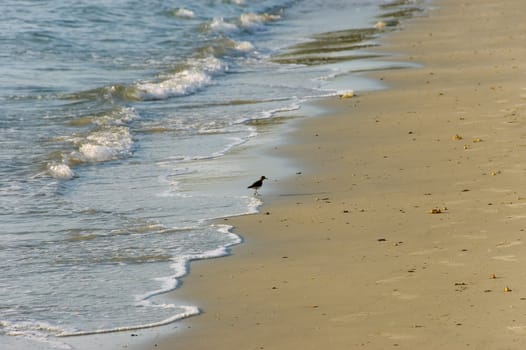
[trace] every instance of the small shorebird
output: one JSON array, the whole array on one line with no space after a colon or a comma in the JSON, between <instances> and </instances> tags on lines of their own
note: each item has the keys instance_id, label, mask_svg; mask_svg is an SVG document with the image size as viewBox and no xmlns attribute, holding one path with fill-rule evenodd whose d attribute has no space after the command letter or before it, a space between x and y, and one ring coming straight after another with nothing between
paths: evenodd
<instances>
[{"instance_id":1,"label":"small shorebird","mask_svg":"<svg viewBox=\"0 0 526 350\"><path fill-rule=\"evenodd\" d=\"M260 176L262 177L251 185L247 187L250 189L254 189L254 194L257 195L258 193L258 189L262 187L263 183L263 180L268 179L264 176Z\"/></svg>"}]
</instances>

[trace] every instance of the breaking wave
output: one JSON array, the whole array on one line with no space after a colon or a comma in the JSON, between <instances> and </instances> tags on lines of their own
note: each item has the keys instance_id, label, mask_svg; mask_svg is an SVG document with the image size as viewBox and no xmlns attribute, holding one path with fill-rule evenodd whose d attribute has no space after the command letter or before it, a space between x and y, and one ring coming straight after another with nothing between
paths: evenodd
<instances>
[{"instance_id":1,"label":"breaking wave","mask_svg":"<svg viewBox=\"0 0 526 350\"><path fill-rule=\"evenodd\" d=\"M135 85L136 92L135 93L136 97L141 100L160 100L192 94L211 84L212 84L212 77L228 70L228 66L218 58L211 56L205 58L193 60L188 67L167 77L157 82L152 82L140 83Z\"/></svg>"}]
</instances>

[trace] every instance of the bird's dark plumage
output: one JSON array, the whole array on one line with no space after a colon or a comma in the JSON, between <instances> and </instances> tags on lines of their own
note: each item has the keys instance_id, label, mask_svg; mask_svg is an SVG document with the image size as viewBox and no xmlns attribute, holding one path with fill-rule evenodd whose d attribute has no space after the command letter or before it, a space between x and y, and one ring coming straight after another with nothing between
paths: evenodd
<instances>
[{"instance_id":1,"label":"bird's dark plumage","mask_svg":"<svg viewBox=\"0 0 526 350\"><path fill-rule=\"evenodd\" d=\"M261 178L257 181L252 184L253 185L248 186L249 189L254 189L254 193L257 194L258 189L262 187L263 183L264 180L267 179L265 176L261 176Z\"/></svg>"}]
</instances>

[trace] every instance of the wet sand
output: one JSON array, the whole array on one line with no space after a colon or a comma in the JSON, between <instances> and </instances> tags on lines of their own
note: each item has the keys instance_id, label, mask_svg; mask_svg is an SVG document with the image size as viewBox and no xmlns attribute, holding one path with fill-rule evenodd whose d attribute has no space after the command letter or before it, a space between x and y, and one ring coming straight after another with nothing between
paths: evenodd
<instances>
[{"instance_id":1,"label":"wet sand","mask_svg":"<svg viewBox=\"0 0 526 350\"><path fill-rule=\"evenodd\" d=\"M150 340L140 349L391 349L523 349L526 345L526 156L526 20L526 3L522 0L479 0L475 1L441 0L428 16L403 22L403 30L387 34L379 51L399 54L395 59L422 64L422 68L371 73L390 87L387 91L364 93L349 99L331 98L321 102L327 111L326 115L297 122L297 129L288 135L288 143L268 150L273 155L294 159L298 171L288 179L272 179L260 189L265 205L259 214L227 219L245 239L245 243L234 248L232 257L194 263L176 297L203 308L203 314L171 325L175 336Z\"/></svg>"}]
</instances>

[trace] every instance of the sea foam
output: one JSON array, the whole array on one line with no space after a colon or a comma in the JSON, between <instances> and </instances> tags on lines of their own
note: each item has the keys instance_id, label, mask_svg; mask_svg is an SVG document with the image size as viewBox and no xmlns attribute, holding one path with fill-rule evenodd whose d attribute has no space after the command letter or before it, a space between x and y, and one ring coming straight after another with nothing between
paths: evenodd
<instances>
[{"instance_id":1,"label":"sea foam","mask_svg":"<svg viewBox=\"0 0 526 350\"><path fill-rule=\"evenodd\" d=\"M178 313L173 316L158 322L128 326L112 328L108 329L100 329L89 331L73 331L69 332L65 331L61 333L57 334L57 337L66 337L79 336L101 334L129 331L157 327L169 324L181 319L196 315L198 315L200 312L199 308L195 306L176 306L184 311ZM169 305L170 308L174 305Z\"/></svg>"},{"instance_id":2,"label":"sea foam","mask_svg":"<svg viewBox=\"0 0 526 350\"><path fill-rule=\"evenodd\" d=\"M62 331L57 334L58 337L66 337L109 333L149 328L156 327L172 323L178 320L200 314L199 308L195 306L170 304L164 303L157 303L152 299L157 296L164 294L175 289L179 286L178 279L182 277L188 273L188 266L191 261L214 258L224 256L229 254L229 247L241 243L242 241L241 237L231 232L232 226L228 225L213 225L212 228L225 235L229 236L231 243L199 254L182 255L174 258L171 266L174 272L172 276L155 279L161 283L161 288L145 294L135 296L136 304L142 307L149 307L179 310L172 316L163 320L156 322L105 329L100 329L84 331Z\"/></svg>"},{"instance_id":3,"label":"sea foam","mask_svg":"<svg viewBox=\"0 0 526 350\"><path fill-rule=\"evenodd\" d=\"M223 18L214 18L208 25L209 30L226 34L232 33L238 31L239 31L239 27L235 24L227 22L225 22Z\"/></svg>"},{"instance_id":4,"label":"sea foam","mask_svg":"<svg viewBox=\"0 0 526 350\"><path fill-rule=\"evenodd\" d=\"M188 68L182 71L176 73L158 82L141 83L136 85L137 93L137 97L142 100L161 100L176 97L189 95L194 93L211 84L213 75L220 73L227 69L227 66L218 59L212 56L191 61Z\"/></svg>"},{"instance_id":5,"label":"sea foam","mask_svg":"<svg viewBox=\"0 0 526 350\"><path fill-rule=\"evenodd\" d=\"M246 29L253 30L257 30L262 28L265 23L278 20L281 18L279 15L264 14L246 13L239 16L240 26Z\"/></svg>"},{"instance_id":6,"label":"sea foam","mask_svg":"<svg viewBox=\"0 0 526 350\"><path fill-rule=\"evenodd\" d=\"M138 85L140 99L145 100L161 100L173 97L189 95L210 84L211 82L211 77L204 72L193 70L186 70L175 74L172 78L156 83L144 83Z\"/></svg>"},{"instance_id":7,"label":"sea foam","mask_svg":"<svg viewBox=\"0 0 526 350\"><path fill-rule=\"evenodd\" d=\"M49 165L48 166L48 172L53 178L61 180L69 180L75 177L75 173L73 171L67 164L59 163L54 163Z\"/></svg>"},{"instance_id":8,"label":"sea foam","mask_svg":"<svg viewBox=\"0 0 526 350\"><path fill-rule=\"evenodd\" d=\"M195 17L195 13L191 10L189 10L184 8L180 8L175 11L175 15L178 17L185 18L193 18Z\"/></svg>"},{"instance_id":9,"label":"sea foam","mask_svg":"<svg viewBox=\"0 0 526 350\"><path fill-rule=\"evenodd\" d=\"M242 52L249 52L254 50L254 45L251 43L247 41L244 41L236 43L235 48L237 51Z\"/></svg>"},{"instance_id":10,"label":"sea foam","mask_svg":"<svg viewBox=\"0 0 526 350\"><path fill-rule=\"evenodd\" d=\"M94 132L87 136L83 143L80 145L79 150L81 156L81 160L91 162L101 162L115 159L129 155L131 152L133 144L133 140L128 127L124 127L114 127L99 131Z\"/></svg>"}]
</instances>

